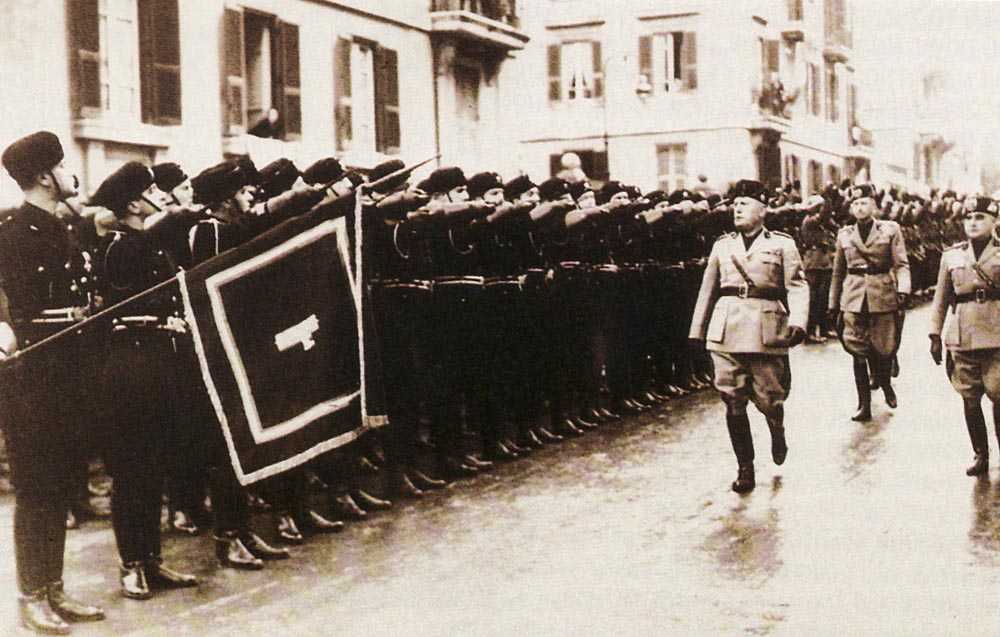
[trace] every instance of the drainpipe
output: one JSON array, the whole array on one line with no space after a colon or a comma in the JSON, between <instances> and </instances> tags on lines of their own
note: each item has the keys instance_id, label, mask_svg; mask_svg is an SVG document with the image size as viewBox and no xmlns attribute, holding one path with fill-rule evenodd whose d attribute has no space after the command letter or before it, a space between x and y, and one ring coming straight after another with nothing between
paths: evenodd
<instances>
[{"instance_id":1,"label":"drainpipe","mask_svg":"<svg viewBox=\"0 0 1000 637\"><path fill-rule=\"evenodd\" d=\"M432 37L431 41L432 49L432 67L433 79L432 83L433 93L434 129L434 133L435 153L437 157L435 161L436 168L441 166L441 137L440 128L441 128L438 84L439 76L439 51Z\"/></svg>"}]
</instances>

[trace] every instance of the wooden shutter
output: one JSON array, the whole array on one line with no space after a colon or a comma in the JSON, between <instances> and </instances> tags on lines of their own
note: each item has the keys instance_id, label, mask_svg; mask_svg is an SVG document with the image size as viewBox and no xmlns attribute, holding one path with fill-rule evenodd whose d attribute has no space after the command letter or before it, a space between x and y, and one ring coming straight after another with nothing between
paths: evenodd
<instances>
[{"instance_id":1,"label":"wooden shutter","mask_svg":"<svg viewBox=\"0 0 1000 637\"><path fill-rule=\"evenodd\" d=\"M696 32L684 32L683 34L680 54L681 60L681 78L683 82L684 90L692 90L696 89L698 85L697 68L697 55Z\"/></svg>"},{"instance_id":2,"label":"wooden shutter","mask_svg":"<svg viewBox=\"0 0 1000 637\"><path fill-rule=\"evenodd\" d=\"M776 77L780 69L780 54L779 42L776 40L762 40L763 51L765 78L769 80L773 77Z\"/></svg>"},{"instance_id":3,"label":"wooden shutter","mask_svg":"<svg viewBox=\"0 0 1000 637\"><path fill-rule=\"evenodd\" d=\"M352 138L351 72L351 41L345 38L337 38L334 49L334 90L336 147L339 152L344 152L350 149Z\"/></svg>"},{"instance_id":4,"label":"wooden shutter","mask_svg":"<svg viewBox=\"0 0 1000 637\"><path fill-rule=\"evenodd\" d=\"M654 86L653 67L652 36L640 36L638 46L639 52L638 56L639 64L639 74L645 76L649 85Z\"/></svg>"},{"instance_id":5,"label":"wooden shutter","mask_svg":"<svg viewBox=\"0 0 1000 637\"><path fill-rule=\"evenodd\" d=\"M604 73L602 55L602 47L600 41L592 41L593 77L593 92L592 97L599 98L603 97L604 85Z\"/></svg>"},{"instance_id":6,"label":"wooden shutter","mask_svg":"<svg viewBox=\"0 0 1000 637\"><path fill-rule=\"evenodd\" d=\"M379 152L387 154L398 154L400 146L399 96L398 83L398 53L394 50L378 46L374 51L375 81L375 108L376 148Z\"/></svg>"},{"instance_id":7,"label":"wooden shutter","mask_svg":"<svg viewBox=\"0 0 1000 637\"><path fill-rule=\"evenodd\" d=\"M272 102L278 108L282 125L282 138L287 139L298 139L302 132L301 89L299 43L299 26L278 21L277 30L276 63L273 67L275 80L272 87Z\"/></svg>"},{"instance_id":8,"label":"wooden shutter","mask_svg":"<svg viewBox=\"0 0 1000 637\"><path fill-rule=\"evenodd\" d=\"M238 135L246 132L246 84L244 26L243 13L239 10L225 9L223 21L223 86L224 130L227 135Z\"/></svg>"},{"instance_id":9,"label":"wooden shutter","mask_svg":"<svg viewBox=\"0 0 1000 637\"><path fill-rule=\"evenodd\" d=\"M178 5L177 0L138 0L139 27L140 66L142 121L154 124L181 124L180 51Z\"/></svg>"},{"instance_id":10,"label":"wooden shutter","mask_svg":"<svg viewBox=\"0 0 1000 637\"><path fill-rule=\"evenodd\" d=\"M561 44L548 45L547 51L548 59L548 68L549 86L548 99L551 101L560 101L562 98L561 56Z\"/></svg>"},{"instance_id":11,"label":"wooden shutter","mask_svg":"<svg viewBox=\"0 0 1000 637\"><path fill-rule=\"evenodd\" d=\"M100 36L98 0L73 0L67 3L68 17L70 23L72 62L72 75L74 83L73 100L74 111L80 116L87 116L89 111L102 108L101 83Z\"/></svg>"}]
</instances>

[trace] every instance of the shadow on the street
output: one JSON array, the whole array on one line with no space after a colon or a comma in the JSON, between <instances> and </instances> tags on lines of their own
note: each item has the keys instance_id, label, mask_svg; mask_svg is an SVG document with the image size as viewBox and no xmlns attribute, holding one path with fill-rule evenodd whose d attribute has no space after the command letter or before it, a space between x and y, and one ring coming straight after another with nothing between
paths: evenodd
<instances>
[{"instance_id":1,"label":"shadow on the street","mask_svg":"<svg viewBox=\"0 0 1000 637\"><path fill-rule=\"evenodd\" d=\"M1000 563L1000 483L991 485L988 476L980 476L975 482L972 494L972 524L969 531L970 549L979 561L991 564Z\"/></svg>"},{"instance_id":2,"label":"shadow on the street","mask_svg":"<svg viewBox=\"0 0 1000 637\"><path fill-rule=\"evenodd\" d=\"M885 448L884 432L890 420L890 415L887 411L877 415L871 421L858 423L857 427L843 450L844 460L843 470L846 475L846 482L851 481L863 474L867 468L873 466Z\"/></svg>"},{"instance_id":3,"label":"shadow on the street","mask_svg":"<svg viewBox=\"0 0 1000 637\"><path fill-rule=\"evenodd\" d=\"M755 587L759 587L776 574L783 564L779 552L781 542L778 510L769 506L759 514L747 511L753 495L741 498L728 514L718 519L720 525L705 541L704 548L715 556L725 573L736 579L746 581ZM777 480L772 485L773 492L779 490L781 482Z\"/></svg>"}]
</instances>

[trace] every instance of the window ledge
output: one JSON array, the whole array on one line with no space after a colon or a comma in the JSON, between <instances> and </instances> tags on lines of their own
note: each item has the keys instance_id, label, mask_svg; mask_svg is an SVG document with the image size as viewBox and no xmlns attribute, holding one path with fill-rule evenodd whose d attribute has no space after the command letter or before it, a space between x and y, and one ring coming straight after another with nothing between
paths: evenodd
<instances>
[{"instance_id":1,"label":"window ledge","mask_svg":"<svg viewBox=\"0 0 1000 637\"><path fill-rule=\"evenodd\" d=\"M180 126L159 126L142 123L132 123L116 121L112 123L104 119L78 119L73 122L72 127L73 137L78 140L97 141L166 149L175 143L180 130Z\"/></svg>"}]
</instances>

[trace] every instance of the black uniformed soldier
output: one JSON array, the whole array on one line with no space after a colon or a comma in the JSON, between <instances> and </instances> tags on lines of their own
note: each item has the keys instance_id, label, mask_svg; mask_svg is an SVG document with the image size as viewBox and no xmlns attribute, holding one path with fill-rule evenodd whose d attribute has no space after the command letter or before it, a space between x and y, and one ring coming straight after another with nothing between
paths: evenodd
<instances>
[{"instance_id":1,"label":"black uniformed soldier","mask_svg":"<svg viewBox=\"0 0 1000 637\"><path fill-rule=\"evenodd\" d=\"M73 490L74 469L85 459L83 440L65 440L69 432L85 430L76 411L83 397L63 393L74 387L84 388L87 384L65 378L55 369L47 369L43 375L8 374L3 381L4 422L15 488L14 539L18 581L20 622L27 628L48 634L69 634L70 628L66 621L91 621L105 618L102 609L73 600L62 589L66 515ZM54 216L58 203L78 194L76 178L63 166L63 149L55 134L38 132L13 142L3 153L2 164L24 192L25 200L21 207L0 217L0 284L9 299L11 320L22 347L30 345L81 319L89 310L84 279L88 275L81 255L73 252L66 225ZM44 401L29 401L31 395L47 397ZM71 353L66 360L84 359ZM63 348L75 347L67 341Z\"/></svg>"},{"instance_id":2,"label":"black uniformed soldier","mask_svg":"<svg viewBox=\"0 0 1000 637\"><path fill-rule=\"evenodd\" d=\"M120 580L122 594L129 599L150 599L153 589L196 586L195 576L177 572L163 565L160 541L161 494L165 475L166 444L181 421L177 399L180 380L177 340L188 338L179 301L176 295L163 298L156 296L115 319L109 343L104 377L106 390L120 396L105 458L113 478L112 521L121 561ZM144 220L160 211L167 201L153 180L151 169L137 162L129 162L105 179L89 203L111 210L119 220L118 228L106 238L103 255L107 300L116 304L175 276L177 266L166 251L192 224L191 214L171 214L144 230Z\"/></svg>"}]
</instances>

